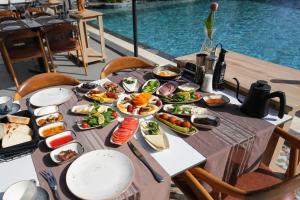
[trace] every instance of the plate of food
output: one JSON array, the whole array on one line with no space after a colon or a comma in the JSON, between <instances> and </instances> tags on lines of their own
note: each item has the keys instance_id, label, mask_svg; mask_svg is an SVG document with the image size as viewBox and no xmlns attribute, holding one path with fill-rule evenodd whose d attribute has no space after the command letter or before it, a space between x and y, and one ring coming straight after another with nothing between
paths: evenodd
<instances>
[{"instance_id":1,"label":"plate of food","mask_svg":"<svg viewBox=\"0 0 300 200\"><path fill-rule=\"evenodd\" d=\"M225 105L229 103L230 101L230 100L227 96L219 94L214 94L216 95L211 95L203 97L203 100L206 105L210 107L220 107Z\"/></svg>"},{"instance_id":2,"label":"plate of food","mask_svg":"<svg viewBox=\"0 0 300 200\"><path fill-rule=\"evenodd\" d=\"M77 87L77 88L80 92L84 92L85 93L89 91L98 87L99 85L95 83L91 82L83 82L85 83L80 83Z\"/></svg>"},{"instance_id":3,"label":"plate of food","mask_svg":"<svg viewBox=\"0 0 300 200\"><path fill-rule=\"evenodd\" d=\"M156 119L163 123L164 124L172 130L178 133L180 133L184 135L194 135L198 131L196 127L193 126L190 122L183 119L174 115L169 114L165 113L160 113L155 115Z\"/></svg>"},{"instance_id":4,"label":"plate of food","mask_svg":"<svg viewBox=\"0 0 300 200\"><path fill-rule=\"evenodd\" d=\"M194 114L203 114L207 113L207 109L206 108L202 108L195 105L191 105L189 104L185 105L179 104L165 104L163 107L163 109L164 111L174 115L183 116L190 116Z\"/></svg>"},{"instance_id":5,"label":"plate of food","mask_svg":"<svg viewBox=\"0 0 300 200\"><path fill-rule=\"evenodd\" d=\"M160 127L158 123L154 121L143 121L140 126L141 128L141 132L144 139L148 144L151 147L155 150L157 151L161 151L169 148L169 142L167 137L165 134L164 130Z\"/></svg>"},{"instance_id":6,"label":"plate of food","mask_svg":"<svg viewBox=\"0 0 300 200\"><path fill-rule=\"evenodd\" d=\"M177 104L182 104L193 103L198 101L201 100L202 96L201 96L200 92L190 91L189 92L185 91L179 91L181 92L177 92L170 95L161 97L162 101L166 103Z\"/></svg>"},{"instance_id":7,"label":"plate of food","mask_svg":"<svg viewBox=\"0 0 300 200\"><path fill-rule=\"evenodd\" d=\"M159 86L160 86L160 82L156 79L151 79L147 81L147 83L146 81L142 87L141 91L144 92L151 93L151 94L155 93Z\"/></svg>"},{"instance_id":8,"label":"plate of food","mask_svg":"<svg viewBox=\"0 0 300 200\"><path fill-rule=\"evenodd\" d=\"M133 92L138 92L140 86L137 79L133 77L125 77L122 81L122 85L125 91L130 93Z\"/></svg>"},{"instance_id":9,"label":"plate of food","mask_svg":"<svg viewBox=\"0 0 300 200\"><path fill-rule=\"evenodd\" d=\"M160 96L166 96L170 95L177 89L178 83L174 81L169 81L167 82L162 85L157 89L156 94Z\"/></svg>"},{"instance_id":10,"label":"plate of food","mask_svg":"<svg viewBox=\"0 0 300 200\"><path fill-rule=\"evenodd\" d=\"M125 95L125 97L117 102L117 107L120 111L121 112L128 115L139 117L143 117L151 115L157 112L162 108L162 104L161 100L157 97L149 93L136 93L129 95Z\"/></svg>"},{"instance_id":11,"label":"plate of food","mask_svg":"<svg viewBox=\"0 0 300 200\"><path fill-rule=\"evenodd\" d=\"M80 143L76 142L72 142L57 148L58 149L55 149L50 152L50 156L51 160L57 164L61 164L72 161L73 160L80 156L84 151L84 149L82 145Z\"/></svg>"},{"instance_id":12,"label":"plate of food","mask_svg":"<svg viewBox=\"0 0 300 200\"><path fill-rule=\"evenodd\" d=\"M93 100L103 103L112 103L116 102L118 98L118 94L116 93L111 92L107 91L99 90L100 89L95 89L93 90L92 90L85 94L86 97Z\"/></svg>"},{"instance_id":13,"label":"plate of food","mask_svg":"<svg viewBox=\"0 0 300 200\"><path fill-rule=\"evenodd\" d=\"M106 81L106 82L100 84L102 88L109 92L115 93L120 94L118 93L123 93L125 92L124 89L117 84L110 81Z\"/></svg>"},{"instance_id":14,"label":"plate of food","mask_svg":"<svg viewBox=\"0 0 300 200\"><path fill-rule=\"evenodd\" d=\"M47 115L58 112L58 110L59 110L57 106L48 106L44 107L41 107L34 110L34 113L35 117L40 117L46 115Z\"/></svg>"},{"instance_id":15,"label":"plate of food","mask_svg":"<svg viewBox=\"0 0 300 200\"><path fill-rule=\"evenodd\" d=\"M118 115L116 111L110 108L109 107L106 111L100 112L97 111L97 112L89 114L83 118L83 120L77 123L78 128L82 130L87 130L97 128L104 127L109 124L113 121L117 119Z\"/></svg>"},{"instance_id":16,"label":"plate of food","mask_svg":"<svg viewBox=\"0 0 300 200\"><path fill-rule=\"evenodd\" d=\"M160 66L153 69L153 74L155 78L162 80L172 80L180 76L181 75L181 71L178 67L169 65L165 65L167 66Z\"/></svg>"},{"instance_id":17,"label":"plate of food","mask_svg":"<svg viewBox=\"0 0 300 200\"><path fill-rule=\"evenodd\" d=\"M101 113L106 111L110 108L109 106L96 103L92 103L90 104L86 104L76 105L71 108L71 112L75 114L81 115L85 115L90 114L97 112Z\"/></svg>"},{"instance_id":18,"label":"plate of food","mask_svg":"<svg viewBox=\"0 0 300 200\"><path fill-rule=\"evenodd\" d=\"M139 127L139 120L135 118L131 117L125 117L123 121L121 123L114 131L111 136L110 141L112 144L121 145L128 142L134 134L135 134Z\"/></svg>"},{"instance_id":19,"label":"plate of food","mask_svg":"<svg viewBox=\"0 0 300 200\"><path fill-rule=\"evenodd\" d=\"M43 126L51 123L58 122L62 121L63 120L63 116L62 113L58 112L56 112L51 114L45 115L43 116L38 118L35 120L37 125L39 126Z\"/></svg>"},{"instance_id":20,"label":"plate of food","mask_svg":"<svg viewBox=\"0 0 300 200\"><path fill-rule=\"evenodd\" d=\"M191 91L195 91L201 88L200 87L198 84L197 84L189 82L190 83L186 83L178 86L178 89L182 91L189 91L187 92Z\"/></svg>"},{"instance_id":21,"label":"plate of food","mask_svg":"<svg viewBox=\"0 0 300 200\"><path fill-rule=\"evenodd\" d=\"M205 129L209 130L219 126L221 121L222 120L218 117L206 114L198 115L200 114L195 114L191 116L191 120L192 124L199 128L204 129Z\"/></svg>"}]
</instances>

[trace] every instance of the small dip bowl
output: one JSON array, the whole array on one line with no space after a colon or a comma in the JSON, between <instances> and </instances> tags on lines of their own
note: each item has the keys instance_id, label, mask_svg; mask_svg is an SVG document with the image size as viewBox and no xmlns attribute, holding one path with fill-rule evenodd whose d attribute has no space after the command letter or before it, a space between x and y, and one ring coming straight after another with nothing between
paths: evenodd
<instances>
[{"instance_id":1,"label":"small dip bowl","mask_svg":"<svg viewBox=\"0 0 300 200\"><path fill-rule=\"evenodd\" d=\"M227 96L219 94L214 94L216 95L211 95L203 97L203 100L206 105L210 107L220 107L225 105L229 103L230 101L230 100Z\"/></svg>"},{"instance_id":2,"label":"small dip bowl","mask_svg":"<svg viewBox=\"0 0 300 200\"><path fill-rule=\"evenodd\" d=\"M50 154L51 160L57 164L60 164L71 161L75 159L81 155L84 151L84 150L83 146L79 143L77 142L73 142L60 147L56 149L51 151ZM77 154L69 159L61 161L58 157L60 153L64 151L68 151L69 150L73 151Z\"/></svg>"},{"instance_id":3,"label":"small dip bowl","mask_svg":"<svg viewBox=\"0 0 300 200\"><path fill-rule=\"evenodd\" d=\"M47 106L45 107L41 107L34 110L34 114L37 118L38 117L50 114L57 112L58 112L58 107L56 106Z\"/></svg>"},{"instance_id":4,"label":"small dip bowl","mask_svg":"<svg viewBox=\"0 0 300 200\"><path fill-rule=\"evenodd\" d=\"M182 90L183 91L195 91L201 88L200 87L198 84L192 83L186 83L184 84L183 84L179 86L178 85L178 89Z\"/></svg>"},{"instance_id":5,"label":"small dip bowl","mask_svg":"<svg viewBox=\"0 0 300 200\"><path fill-rule=\"evenodd\" d=\"M219 126L221 121L219 117L214 116L205 114L201 115L195 114L191 116L191 120L192 124L198 128L209 130L213 129L214 128Z\"/></svg>"},{"instance_id":6,"label":"small dip bowl","mask_svg":"<svg viewBox=\"0 0 300 200\"><path fill-rule=\"evenodd\" d=\"M46 138L50 136L55 135L59 133L64 132L66 130L66 126L65 126L64 122L55 122L57 123L52 123L44 126L40 128L39 128L38 132L40 136L40 137L45 138Z\"/></svg>"},{"instance_id":7,"label":"small dip bowl","mask_svg":"<svg viewBox=\"0 0 300 200\"><path fill-rule=\"evenodd\" d=\"M73 131L69 130L49 137L45 140L45 142L48 148L53 149L57 148L73 141L76 139L76 135Z\"/></svg>"},{"instance_id":8,"label":"small dip bowl","mask_svg":"<svg viewBox=\"0 0 300 200\"><path fill-rule=\"evenodd\" d=\"M36 124L39 126L43 126L51 123L58 122L62 121L63 119L63 117L62 113L58 112L56 112L54 113L42 116L36 119Z\"/></svg>"}]
</instances>

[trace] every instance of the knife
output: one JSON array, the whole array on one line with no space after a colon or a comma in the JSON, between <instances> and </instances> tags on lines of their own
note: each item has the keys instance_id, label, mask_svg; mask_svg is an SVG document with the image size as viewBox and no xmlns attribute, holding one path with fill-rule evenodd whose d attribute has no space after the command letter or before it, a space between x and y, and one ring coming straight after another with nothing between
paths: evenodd
<instances>
[{"instance_id":1,"label":"knife","mask_svg":"<svg viewBox=\"0 0 300 200\"><path fill-rule=\"evenodd\" d=\"M146 160L145 158L133 144L132 144L129 140L128 145L131 150L137 157L150 171L157 182L159 182L159 183L164 181L163 177L154 170Z\"/></svg>"}]
</instances>

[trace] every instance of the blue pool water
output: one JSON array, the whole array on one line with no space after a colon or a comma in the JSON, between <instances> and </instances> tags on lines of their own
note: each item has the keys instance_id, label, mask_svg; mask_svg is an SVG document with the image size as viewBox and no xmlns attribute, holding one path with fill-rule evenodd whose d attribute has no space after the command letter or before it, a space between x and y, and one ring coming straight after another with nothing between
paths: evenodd
<instances>
[{"instance_id":1,"label":"blue pool water","mask_svg":"<svg viewBox=\"0 0 300 200\"><path fill-rule=\"evenodd\" d=\"M219 2L219 10L216 15L216 29L215 41L222 43L224 47L230 50L238 52L280 64L295 68L300 70L300 1L290 0L223 0ZM210 3L210 0L196 0L186 2L170 1L160 1L148 3L140 3L138 6L138 32L139 42L147 45L153 48L171 55L175 57L199 51L200 45L204 39L203 26L203 21L207 17ZM102 9L100 10L105 13L104 20L104 27L111 31L128 38L132 38L132 21L131 8L121 8L108 10Z\"/></svg>"}]
</instances>

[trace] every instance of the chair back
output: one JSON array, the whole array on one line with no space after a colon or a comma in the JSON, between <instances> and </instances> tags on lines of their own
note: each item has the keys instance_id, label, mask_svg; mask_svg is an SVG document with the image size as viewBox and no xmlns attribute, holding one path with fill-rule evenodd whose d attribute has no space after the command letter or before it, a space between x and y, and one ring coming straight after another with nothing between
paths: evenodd
<instances>
[{"instance_id":1,"label":"chair back","mask_svg":"<svg viewBox=\"0 0 300 200\"><path fill-rule=\"evenodd\" d=\"M70 76L65 75L60 73L41 73L43 74L36 75L28 79L19 86L15 94L14 100L19 100L23 98L25 96L37 90L53 86L64 85L78 85L80 82L76 79Z\"/></svg>"},{"instance_id":2,"label":"chair back","mask_svg":"<svg viewBox=\"0 0 300 200\"><path fill-rule=\"evenodd\" d=\"M112 73L126 69L141 68L154 68L154 65L140 58L136 57L128 56L124 56L126 57L122 57L114 59L107 64L106 65L103 69L100 75L101 80L102 79L106 77Z\"/></svg>"},{"instance_id":3,"label":"chair back","mask_svg":"<svg viewBox=\"0 0 300 200\"><path fill-rule=\"evenodd\" d=\"M68 51L76 49L79 45L78 38L78 27L69 23L62 23L64 24L60 24L48 26L43 29L43 34L45 38L46 39L50 49L56 53L56 50L60 50L58 51L60 52Z\"/></svg>"},{"instance_id":4,"label":"chair back","mask_svg":"<svg viewBox=\"0 0 300 200\"><path fill-rule=\"evenodd\" d=\"M42 8L40 7L29 7L26 9L31 15L43 12Z\"/></svg>"},{"instance_id":5,"label":"chair back","mask_svg":"<svg viewBox=\"0 0 300 200\"><path fill-rule=\"evenodd\" d=\"M41 43L39 34L38 32L34 32L28 29L23 29L25 30L20 30L16 32L12 32L8 33L4 36L3 42L6 49L9 55L10 59L14 60L16 58L21 59L39 57L42 55L42 48L43 48Z\"/></svg>"}]
</instances>

